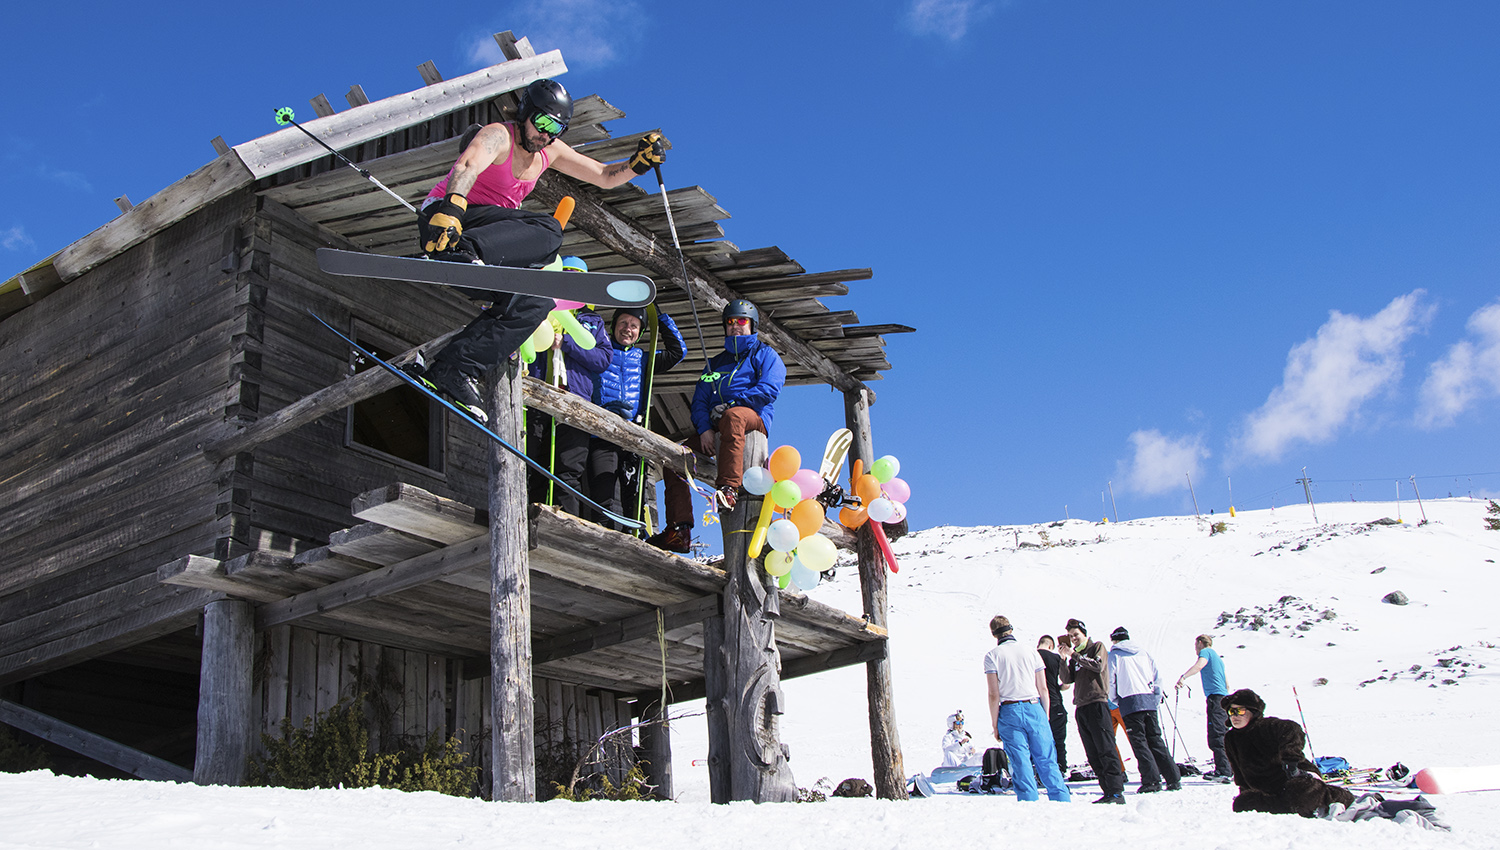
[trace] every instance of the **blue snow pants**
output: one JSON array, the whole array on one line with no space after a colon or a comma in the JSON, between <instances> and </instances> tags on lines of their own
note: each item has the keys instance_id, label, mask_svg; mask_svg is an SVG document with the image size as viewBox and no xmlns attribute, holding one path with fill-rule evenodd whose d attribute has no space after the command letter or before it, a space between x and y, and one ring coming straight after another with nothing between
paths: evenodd
<instances>
[{"instance_id":1,"label":"blue snow pants","mask_svg":"<svg viewBox=\"0 0 1500 850\"><path fill-rule=\"evenodd\" d=\"M1039 799L1036 778L1028 764L1033 767L1047 789L1050 801L1066 802L1071 799L1069 790L1058 768L1055 745L1049 720L1037 701L1000 705L997 732L1008 755L1013 785L1018 800L1035 801Z\"/></svg>"}]
</instances>

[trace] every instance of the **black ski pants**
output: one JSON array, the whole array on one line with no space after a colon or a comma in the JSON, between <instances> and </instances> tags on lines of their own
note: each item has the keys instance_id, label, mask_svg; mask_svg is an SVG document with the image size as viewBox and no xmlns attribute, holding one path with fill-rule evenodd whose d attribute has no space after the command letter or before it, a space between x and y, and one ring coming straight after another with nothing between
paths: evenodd
<instances>
[{"instance_id":1,"label":"black ski pants","mask_svg":"<svg viewBox=\"0 0 1500 850\"><path fill-rule=\"evenodd\" d=\"M554 299L465 289L464 293L479 301L493 301L492 305L473 320L434 357L428 373L440 384L453 370L467 377L480 378L488 370L516 351L555 307ZM486 205L470 206L463 217L464 227L459 244L474 252L489 265L524 267L545 264L556 254L561 245L561 228L554 218L546 214ZM428 223L431 207L419 214L419 248L436 235Z\"/></svg>"},{"instance_id":2,"label":"black ski pants","mask_svg":"<svg viewBox=\"0 0 1500 850\"><path fill-rule=\"evenodd\" d=\"M562 228L554 217L544 213L486 205L471 205L462 217L463 227L458 246L474 253L487 265L519 267L539 267L550 261L562 245ZM419 250L425 250L425 245L441 234L428 224L435 206L429 206L419 213Z\"/></svg>"},{"instance_id":3,"label":"black ski pants","mask_svg":"<svg viewBox=\"0 0 1500 850\"><path fill-rule=\"evenodd\" d=\"M1067 761L1065 751L1065 743L1067 727L1067 713L1059 698L1056 702L1052 703L1049 720L1055 744L1058 765L1065 778L1067 773Z\"/></svg>"},{"instance_id":4,"label":"black ski pants","mask_svg":"<svg viewBox=\"0 0 1500 850\"><path fill-rule=\"evenodd\" d=\"M1123 718L1128 739L1135 756L1141 776L1141 788L1160 786L1164 779L1169 786L1180 783L1180 774L1164 737L1157 713L1155 709L1125 714Z\"/></svg>"},{"instance_id":5,"label":"black ski pants","mask_svg":"<svg viewBox=\"0 0 1500 850\"><path fill-rule=\"evenodd\" d=\"M587 493L583 479L588 454L590 435L585 431L559 423L556 428L555 455L552 448L552 417L533 410L527 413L527 454L544 468L551 467L556 476L581 493ZM580 500L564 488L554 486L552 503L571 515L582 517ZM529 474L529 496L532 502L547 503L549 479L532 470Z\"/></svg>"},{"instance_id":6,"label":"black ski pants","mask_svg":"<svg viewBox=\"0 0 1500 850\"><path fill-rule=\"evenodd\" d=\"M1213 755L1214 771L1221 776L1228 777L1232 776L1232 768L1228 759L1224 743L1228 725L1227 713L1221 703L1223 695L1209 694L1206 698L1207 730L1208 745Z\"/></svg>"},{"instance_id":7,"label":"black ski pants","mask_svg":"<svg viewBox=\"0 0 1500 850\"><path fill-rule=\"evenodd\" d=\"M1075 719L1089 765L1093 771L1103 793L1107 795L1122 794L1124 789L1125 775L1116 750L1112 717L1107 702L1099 702L1075 707Z\"/></svg>"},{"instance_id":8,"label":"black ski pants","mask_svg":"<svg viewBox=\"0 0 1500 850\"><path fill-rule=\"evenodd\" d=\"M634 471L638 470L639 457L604 439L595 437L590 440L587 471L590 497L596 502L613 513L623 516L633 516L636 503L635 475ZM597 515L594 520L602 525L622 531L627 530Z\"/></svg>"}]
</instances>

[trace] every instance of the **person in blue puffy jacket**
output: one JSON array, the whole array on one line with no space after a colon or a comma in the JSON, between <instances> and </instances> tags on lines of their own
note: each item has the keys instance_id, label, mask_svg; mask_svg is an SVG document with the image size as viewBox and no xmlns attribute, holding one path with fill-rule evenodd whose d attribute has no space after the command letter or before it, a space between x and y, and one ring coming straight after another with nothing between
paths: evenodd
<instances>
[{"instance_id":1,"label":"person in blue puffy jacket","mask_svg":"<svg viewBox=\"0 0 1500 850\"><path fill-rule=\"evenodd\" d=\"M528 370L531 375L585 399L592 400L596 379L611 363L611 349L602 318L592 311L580 310L577 317L580 324L592 335L595 345L585 350L569 335L554 329L554 343L548 350L539 352ZM532 409L527 415L527 454L544 467L550 466L556 476L581 493L586 493L584 477L591 435L580 429L557 422L554 438L552 417ZM577 497L563 488L553 488L553 502L563 510L576 516L581 515L581 505ZM533 502L546 502L549 483L545 477L532 471L529 477L529 495Z\"/></svg>"},{"instance_id":2,"label":"person in blue puffy jacket","mask_svg":"<svg viewBox=\"0 0 1500 850\"><path fill-rule=\"evenodd\" d=\"M773 417L774 403L786 381L787 370L779 355L758 337L759 313L751 302L737 298L724 307L725 350L711 359L695 390L690 414L698 435L687 442L687 447L712 457L717 455L716 504L721 511L734 508L742 478L745 435L752 430L766 435ZM664 474L666 527L647 541L671 551L686 552L690 550L692 521L691 491L683 478L669 471Z\"/></svg>"},{"instance_id":3,"label":"person in blue puffy jacket","mask_svg":"<svg viewBox=\"0 0 1500 850\"><path fill-rule=\"evenodd\" d=\"M644 380L649 353L636 345L643 335L647 317L643 308L620 308L614 314L610 330L613 358L595 383L593 402L637 425L643 425L646 405ZM591 498L611 512L623 515L622 505L634 510L639 458L597 435L590 440L588 460L588 477ZM654 373L669 371L685 357L685 343L674 321L665 312L658 315L658 342L663 349L655 352ZM608 524L602 516L596 516L597 523Z\"/></svg>"}]
</instances>

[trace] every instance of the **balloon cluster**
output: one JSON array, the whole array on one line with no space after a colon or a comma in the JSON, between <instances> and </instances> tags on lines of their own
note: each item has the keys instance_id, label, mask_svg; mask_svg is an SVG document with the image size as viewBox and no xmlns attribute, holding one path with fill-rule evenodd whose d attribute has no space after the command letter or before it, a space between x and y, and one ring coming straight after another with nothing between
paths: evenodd
<instances>
[{"instance_id":1,"label":"balloon cluster","mask_svg":"<svg viewBox=\"0 0 1500 850\"><path fill-rule=\"evenodd\" d=\"M538 353L551 349L557 333L566 332L582 350L592 350L596 344L595 338L578 320L570 308L563 307L568 304L583 305L578 302L558 301L558 308L550 312L548 318L541 323L531 335L520 347L519 356L524 363L529 364L534 362Z\"/></svg>"},{"instance_id":2,"label":"balloon cluster","mask_svg":"<svg viewBox=\"0 0 1500 850\"><path fill-rule=\"evenodd\" d=\"M852 477L852 488L860 503L857 507L845 507L840 512L840 523L851 530L857 529L871 518L881 523L897 523L905 519L907 512L905 504L912 494L909 485L897 476L900 470L900 462L893 456L887 455L872 462L869 472L861 474L861 460L855 459Z\"/></svg>"},{"instance_id":3,"label":"balloon cluster","mask_svg":"<svg viewBox=\"0 0 1500 850\"><path fill-rule=\"evenodd\" d=\"M897 476L900 471L900 463L894 456L886 455L874 461L868 473L862 473L862 463L857 458L854 462L851 477L852 487L859 502L858 507L846 506L840 510L839 522L853 531L871 520L875 521L870 526L877 544L892 572L898 572L899 568L883 528L884 523L899 523L907 516L906 503L911 494L909 485Z\"/></svg>"},{"instance_id":4,"label":"balloon cluster","mask_svg":"<svg viewBox=\"0 0 1500 850\"><path fill-rule=\"evenodd\" d=\"M835 544L820 531L825 520L825 507L816 499L824 491L825 481L815 470L800 468L801 454L792 446L782 446L770 455L768 468L750 467L744 471L743 486L749 493L766 498L748 552L750 558L758 558L767 543L772 551L764 558L764 568L784 588L793 585L805 591L817 585L821 573L833 567L837 552ZM784 513L784 518L772 520L777 507Z\"/></svg>"}]
</instances>

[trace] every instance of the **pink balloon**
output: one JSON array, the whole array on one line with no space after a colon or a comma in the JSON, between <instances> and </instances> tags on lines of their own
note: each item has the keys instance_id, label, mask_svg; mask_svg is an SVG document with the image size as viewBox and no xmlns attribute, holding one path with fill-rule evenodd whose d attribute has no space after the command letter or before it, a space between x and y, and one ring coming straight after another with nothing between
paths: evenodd
<instances>
[{"instance_id":1,"label":"pink balloon","mask_svg":"<svg viewBox=\"0 0 1500 850\"><path fill-rule=\"evenodd\" d=\"M882 486L885 496L893 501L900 503L906 502L909 498L911 493L909 485L900 478L893 478L889 481L884 483Z\"/></svg>"},{"instance_id":2,"label":"pink balloon","mask_svg":"<svg viewBox=\"0 0 1500 850\"><path fill-rule=\"evenodd\" d=\"M884 522L895 524L903 521L907 515L907 510L904 504L899 502L892 502L893 512L890 518Z\"/></svg>"},{"instance_id":3,"label":"pink balloon","mask_svg":"<svg viewBox=\"0 0 1500 850\"><path fill-rule=\"evenodd\" d=\"M563 310L575 309L586 306L584 302L575 301L563 299L554 299L556 306L554 309Z\"/></svg>"},{"instance_id":4,"label":"pink balloon","mask_svg":"<svg viewBox=\"0 0 1500 850\"><path fill-rule=\"evenodd\" d=\"M792 476L791 480L799 486L804 499L816 498L822 491L825 483L816 471L803 468Z\"/></svg>"}]
</instances>

